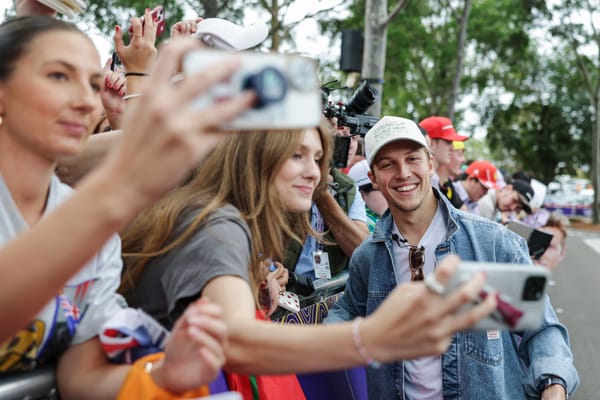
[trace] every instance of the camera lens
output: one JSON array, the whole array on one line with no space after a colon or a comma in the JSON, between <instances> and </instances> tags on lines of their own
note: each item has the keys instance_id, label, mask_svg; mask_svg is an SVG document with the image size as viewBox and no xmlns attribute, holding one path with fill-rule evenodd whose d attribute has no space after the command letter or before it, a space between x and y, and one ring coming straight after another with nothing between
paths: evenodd
<instances>
[{"instance_id":1,"label":"camera lens","mask_svg":"<svg viewBox=\"0 0 600 400\"><path fill-rule=\"evenodd\" d=\"M367 111L369 107L375 103L377 94L377 90L373 87L369 85L367 81L363 81L361 84L353 94L346 106L346 111L357 114L363 114Z\"/></svg>"},{"instance_id":2,"label":"camera lens","mask_svg":"<svg viewBox=\"0 0 600 400\"><path fill-rule=\"evenodd\" d=\"M261 108L273 103L281 101L285 98L287 91L287 82L285 76L277 69L273 67L266 67L260 71L245 78L243 85L243 89L251 89L255 91L257 100L254 108Z\"/></svg>"},{"instance_id":3,"label":"camera lens","mask_svg":"<svg viewBox=\"0 0 600 400\"><path fill-rule=\"evenodd\" d=\"M546 283L546 276L531 276L526 279L523 291L522 298L523 301L534 301L538 300L543 296Z\"/></svg>"}]
</instances>

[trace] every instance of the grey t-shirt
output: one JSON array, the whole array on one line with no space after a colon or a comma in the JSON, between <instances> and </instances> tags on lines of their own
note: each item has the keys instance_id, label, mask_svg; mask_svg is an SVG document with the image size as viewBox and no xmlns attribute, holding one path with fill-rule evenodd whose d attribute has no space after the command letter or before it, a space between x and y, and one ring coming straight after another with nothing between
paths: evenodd
<instances>
[{"instance_id":1,"label":"grey t-shirt","mask_svg":"<svg viewBox=\"0 0 600 400\"><path fill-rule=\"evenodd\" d=\"M237 276L248 281L248 268L250 259L251 239L249 230L236 208L231 205L227 205L214 211L194 234L186 242L163 255L152 259L147 263L134 289L128 293L126 297L131 307L140 307L170 330L188 304L199 297L205 285L214 278L226 275ZM202 210L195 210L183 214L179 221L173 237L178 237Z\"/></svg>"}]
</instances>

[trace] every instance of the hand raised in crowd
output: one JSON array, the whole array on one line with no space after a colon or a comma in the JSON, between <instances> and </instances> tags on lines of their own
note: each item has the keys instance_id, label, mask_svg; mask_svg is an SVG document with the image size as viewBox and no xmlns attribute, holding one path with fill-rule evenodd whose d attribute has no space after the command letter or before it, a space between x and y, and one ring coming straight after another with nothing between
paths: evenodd
<instances>
[{"instance_id":1,"label":"hand raised in crowd","mask_svg":"<svg viewBox=\"0 0 600 400\"><path fill-rule=\"evenodd\" d=\"M265 311L267 317L273 314L279 305L279 296L285 289L289 277L287 269L279 262L273 262L270 265L267 261L264 266L264 270L265 278L261 285L261 290L259 294L259 302ZM269 268L274 266L276 268L271 271Z\"/></svg>"},{"instance_id":2,"label":"hand raised in crowd","mask_svg":"<svg viewBox=\"0 0 600 400\"><path fill-rule=\"evenodd\" d=\"M158 198L165 192L181 181L192 167L226 137L227 133L219 131L216 127L249 108L254 100L254 95L250 92L245 92L241 96L229 99L200 111L194 109L190 104L193 99L201 94L214 84L228 77L240 64L240 60L233 54L229 60L220 62L217 68L209 68L201 73L185 78L185 85L172 85L171 80L177 73L186 52L198 47L198 41L191 39L181 39L170 43L161 50L161 55L147 80L152 84L145 85L141 94L144 100L128 105L122 118L122 128L125 133L114 150L106 158L103 173L112 174L112 189L121 190L132 195L126 197L139 200L127 203L134 211L138 211Z\"/></svg>"},{"instance_id":3,"label":"hand raised in crowd","mask_svg":"<svg viewBox=\"0 0 600 400\"><path fill-rule=\"evenodd\" d=\"M496 307L496 296L488 296L484 302L467 311L460 313L459 309L464 305L473 301L484 285L485 279L484 274L478 274L453 292L443 295L435 294L421 282L412 282L401 285L392 291L390 295L373 314L362 321L365 325L361 331L366 347L373 350L371 355L377 360L391 361L401 359L411 359L426 354L435 355L443 353L448 347L452 337L456 331L467 329L480 319L491 313ZM443 285L447 283L459 264L459 258L451 255L444 258L434 272L437 281Z\"/></svg>"},{"instance_id":4,"label":"hand raised in crowd","mask_svg":"<svg viewBox=\"0 0 600 400\"><path fill-rule=\"evenodd\" d=\"M53 9L35 0L15 0L16 16L36 15L40 15L54 17L58 13Z\"/></svg>"},{"instance_id":5,"label":"hand raised in crowd","mask_svg":"<svg viewBox=\"0 0 600 400\"><path fill-rule=\"evenodd\" d=\"M170 39L185 37L189 37L196 33L197 28L197 24L203 20L203 18L198 18L190 20L180 21L173 25L170 32Z\"/></svg>"},{"instance_id":6,"label":"hand raised in crowd","mask_svg":"<svg viewBox=\"0 0 600 400\"><path fill-rule=\"evenodd\" d=\"M116 130L120 128L120 123L121 115L125 108L125 102L123 97L126 93L126 85L127 81L120 70L112 71L110 68L112 60L110 57L103 68L104 82L101 95L102 104L108 120L112 129Z\"/></svg>"},{"instance_id":7,"label":"hand raised in crowd","mask_svg":"<svg viewBox=\"0 0 600 400\"><path fill-rule=\"evenodd\" d=\"M285 291L286 286L289 278L289 274L287 269L280 262L274 261L273 264L276 268L275 270L269 272L266 278L268 282L273 281L277 282L277 285L280 291Z\"/></svg>"},{"instance_id":8,"label":"hand raised in crowd","mask_svg":"<svg viewBox=\"0 0 600 400\"><path fill-rule=\"evenodd\" d=\"M153 378L158 385L167 390L174 393L181 393L207 384L214 380L225 362L224 348L227 338L227 329L222 317L223 313L221 307L207 299L202 298L189 306L176 323L166 345L164 359L152 371Z\"/></svg>"},{"instance_id":9,"label":"hand raised in crowd","mask_svg":"<svg viewBox=\"0 0 600 400\"><path fill-rule=\"evenodd\" d=\"M147 8L144 15L144 25L143 27L140 18L133 16L130 20L132 31L127 45L125 45L123 38L123 32L120 26L116 25L113 37L116 51L120 58L127 72L140 73L148 73L156 59L157 53L156 43L157 23L153 18L151 10Z\"/></svg>"}]
</instances>

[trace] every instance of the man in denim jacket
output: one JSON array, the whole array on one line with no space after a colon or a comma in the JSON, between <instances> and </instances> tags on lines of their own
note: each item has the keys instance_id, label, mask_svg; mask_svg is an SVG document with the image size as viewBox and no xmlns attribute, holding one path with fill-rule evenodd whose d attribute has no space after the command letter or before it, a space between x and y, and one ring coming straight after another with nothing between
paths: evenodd
<instances>
[{"instance_id":1,"label":"man in denim jacket","mask_svg":"<svg viewBox=\"0 0 600 400\"><path fill-rule=\"evenodd\" d=\"M350 275L344 295L329 313L326 323L349 320L372 313L397 284L412 280L419 280L431 273L445 254L458 254L463 260L531 264L525 241L498 224L457 210L431 186L430 179L433 169L430 152L422 135L413 121L396 117L383 117L365 136L365 146L371 170L369 174L375 188L381 191L388 203L389 209L378 222L372 235L354 252L350 262ZM517 400L531 398L564 399L574 391L580 382L574 366L566 328L560 324L547 298L542 325L538 330L522 332L522 336L499 330L458 332L442 356L395 362L377 368L367 367L369 399L495 399Z\"/></svg>"}]
</instances>

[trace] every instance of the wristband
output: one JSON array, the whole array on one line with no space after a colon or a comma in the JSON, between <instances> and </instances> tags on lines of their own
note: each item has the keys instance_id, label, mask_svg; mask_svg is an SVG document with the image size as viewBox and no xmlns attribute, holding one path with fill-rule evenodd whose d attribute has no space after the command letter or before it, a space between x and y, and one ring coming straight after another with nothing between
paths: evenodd
<instances>
[{"instance_id":1,"label":"wristband","mask_svg":"<svg viewBox=\"0 0 600 400\"><path fill-rule=\"evenodd\" d=\"M379 368L381 365L381 363L375 360L369 353L363 344L360 335L360 324L363 319L362 317L358 317L353 320L352 326L352 330L353 340L355 347L365 362L369 367L375 368Z\"/></svg>"},{"instance_id":2,"label":"wristband","mask_svg":"<svg viewBox=\"0 0 600 400\"><path fill-rule=\"evenodd\" d=\"M131 76L148 76L148 74L147 73L139 72L127 72L123 75L126 77Z\"/></svg>"}]
</instances>

